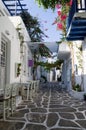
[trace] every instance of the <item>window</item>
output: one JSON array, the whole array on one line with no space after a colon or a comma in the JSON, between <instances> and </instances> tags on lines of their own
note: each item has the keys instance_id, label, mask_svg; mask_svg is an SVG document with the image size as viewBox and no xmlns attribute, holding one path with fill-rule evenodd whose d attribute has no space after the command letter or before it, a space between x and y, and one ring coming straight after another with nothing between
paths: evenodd
<instances>
[{"instance_id":1,"label":"window","mask_svg":"<svg viewBox=\"0 0 86 130\"><path fill-rule=\"evenodd\" d=\"M1 64L0 62L1 66L5 66L6 64L6 53L7 47L7 43L2 37L1 42Z\"/></svg>"}]
</instances>

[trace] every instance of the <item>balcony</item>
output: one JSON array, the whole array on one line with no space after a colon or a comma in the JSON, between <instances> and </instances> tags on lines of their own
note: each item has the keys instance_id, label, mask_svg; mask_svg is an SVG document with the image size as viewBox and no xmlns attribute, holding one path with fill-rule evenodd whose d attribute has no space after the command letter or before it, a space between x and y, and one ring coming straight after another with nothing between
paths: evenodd
<instances>
[{"instance_id":1,"label":"balcony","mask_svg":"<svg viewBox=\"0 0 86 130\"><path fill-rule=\"evenodd\" d=\"M28 9L26 9L26 4L23 3L23 0L2 0L2 1L9 12L11 16L16 15L20 15L21 12L28 11Z\"/></svg>"},{"instance_id":2,"label":"balcony","mask_svg":"<svg viewBox=\"0 0 86 130\"><path fill-rule=\"evenodd\" d=\"M72 6L71 7L69 13L67 24L67 37L66 35L67 40L71 41L80 40L84 40L84 39L86 36L86 0L73 0Z\"/></svg>"},{"instance_id":3,"label":"balcony","mask_svg":"<svg viewBox=\"0 0 86 130\"><path fill-rule=\"evenodd\" d=\"M70 50L69 46L65 43L61 43L60 45L59 43L58 52L58 59L64 60L68 58L70 55Z\"/></svg>"}]
</instances>

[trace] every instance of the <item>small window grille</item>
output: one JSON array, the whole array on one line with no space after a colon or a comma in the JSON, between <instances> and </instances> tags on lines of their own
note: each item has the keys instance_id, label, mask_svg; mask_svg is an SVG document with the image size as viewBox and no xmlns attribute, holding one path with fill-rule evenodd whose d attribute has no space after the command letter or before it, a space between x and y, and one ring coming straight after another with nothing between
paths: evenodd
<instances>
[{"instance_id":1,"label":"small window grille","mask_svg":"<svg viewBox=\"0 0 86 130\"><path fill-rule=\"evenodd\" d=\"M6 66L6 53L7 47L7 43L2 37L1 42L1 64L0 62L1 66Z\"/></svg>"}]
</instances>

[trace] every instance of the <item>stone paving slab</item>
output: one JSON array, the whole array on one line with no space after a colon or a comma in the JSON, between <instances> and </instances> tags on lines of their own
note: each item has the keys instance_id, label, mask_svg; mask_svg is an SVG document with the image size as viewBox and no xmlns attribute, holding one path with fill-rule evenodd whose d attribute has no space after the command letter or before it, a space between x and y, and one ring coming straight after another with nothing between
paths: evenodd
<instances>
[{"instance_id":1,"label":"stone paving slab","mask_svg":"<svg viewBox=\"0 0 86 130\"><path fill-rule=\"evenodd\" d=\"M44 108L33 108L32 107L31 112L36 112L43 113L47 113L47 110Z\"/></svg>"},{"instance_id":2,"label":"stone paving slab","mask_svg":"<svg viewBox=\"0 0 86 130\"><path fill-rule=\"evenodd\" d=\"M71 107L62 108L64 107L60 108L53 108L55 109L50 108L49 111L52 112L76 112L76 109Z\"/></svg>"},{"instance_id":3,"label":"stone paving slab","mask_svg":"<svg viewBox=\"0 0 86 130\"><path fill-rule=\"evenodd\" d=\"M47 122L46 123L48 127L51 127L55 125L59 119L58 115L55 113L49 113L48 115Z\"/></svg>"},{"instance_id":4,"label":"stone paving slab","mask_svg":"<svg viewBox=\"0 0 86 130\"><path fill-rule=\"evenodd\" d=\"M24 123L20 122L12 122L4 121L0 121L0 130L20 130L24 125Z\"/></svg>"},{"instance_id":5,"label":"stone paving slab","mask_svg":"<svg viewBox=\"0 0 86 130\"><path fill-rule=\"evenodd\" d=\"M84 115L82 114L84 113L79 112L75 112L77 113L74 113L78 120L79 119L85 119Z\"/></svg>"},{"instance_id":6,"label":"stone paving slab","mask_svg":"<svg viewBox=\"0 0 86 130\"><path fill-rule=\"evenodd\" d=\"M78 127L79 129L79 125L75 124L77 123L70 120L60 119L60 121L58 125L60 126L67 127L72 127L70 126L74 127Z\"/></svg>"},{"instance_id":7,"label":"stone paving slab","mask_svg":"<svg viewBox=\"0 0 86 130\"><path fill-rule=\"evenodd\" d=\"M60 117L66 119L70 119L71 120L75 119L75 117L73 113L63 112L64 113L59 113Z\"/></svg>"},{"instance_id":8,"label":"stone paving slab","mask_svg":"<svg viewBox=\"0 0 86 130\"><path fill-rule=\"evenodd\" d=\"M28 113L29 111L29 109L21 109L23 110L19 110L15 112L12 116L13 117L20 117L18 118L24 117L25 113Z\"/></svg>"},{"instance_id":9,"label":"stone paving slab","mask_svg":"<svg viewBox=\"0 0 86 130\"><path fill-rule=\"evenodd\" d=\"M43 123L44 122L46 118L46 114L40 113L29 113L31 114L27 114L27 116L26 116L28 121L30 122L39 123Z\"/></svg>"},{"instance_id":10,"label":"stone paving slab","mask_svg":"<svg viewBox=\"0 0 86 130\"><path fill-rule=\"evenodd\" d=\"M80 124L82 127L86 129L86 120L76 120L76 122Z\"/></svg>"},{"instance_id":11,"label":"stone paving slab","mask_svg":"<svg viewBox=\"0 0 86 130\"><path fill-rule=\"evenodd\" d=\"M71 128L54 128L49 130L83 130L81 129L77 129L73 128L75 129Z\"/></svg>"},{"instance_id":12,"label":"stone paving slab","mask_svg":"<svg viewBox=\"0 0 86 130\"><path fill-rule=\"evenodd\" d=\"M55 88L54 87L50 89L46 87L47 88L42 89L42 88L31 98L29 97L28 101L24 99L24 101L18 106L16 111L13 115L8 118L7 117L7 121L1 121L0 119L0 130L86 130L86 102L84 101L79 100L75 99L69 95L66 91L63 91L59 90L58 92L58 88L59 87Z\"/></svg>"},{"instance_id":13,"label":"stone paving slab","mask_svg":"<svg viewBox=\"0 0 86 130\"><path fill-rule=\"evenodd\" d=\"M47 130L45 126L43 125L31 124L27 124L25 129L23 130Z\"/></svg>"}]
</instances>

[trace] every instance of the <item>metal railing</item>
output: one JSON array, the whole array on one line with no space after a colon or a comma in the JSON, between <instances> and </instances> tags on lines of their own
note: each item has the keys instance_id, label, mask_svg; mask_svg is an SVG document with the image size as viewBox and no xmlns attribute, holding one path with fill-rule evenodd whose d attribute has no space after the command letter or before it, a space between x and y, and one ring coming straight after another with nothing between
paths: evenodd
<instances>
[{"instance_id":1,"label":"metal railing","mask_svg":"<svg viewBox=\"0 0 86 130\"><path fill-rule=\"evenodd\" d=\"M75 13L78 12L86 12L86 0L73 0L73 2L70 9L67 22L67 31L69 29L71 22Z\"/></svg>"},{"instance_id":2,"label":"metal railing","mask_svg":"<svg viewBox=\"0 0 86 130\"><path fill-rule=\"evenodd\" d=\"M20 15L21 12L28 11L28 9L25 9L26 6L27 5L22 3L23 0L2 0L2 1L11 15Z\"/></svg>"}]
</instances>

